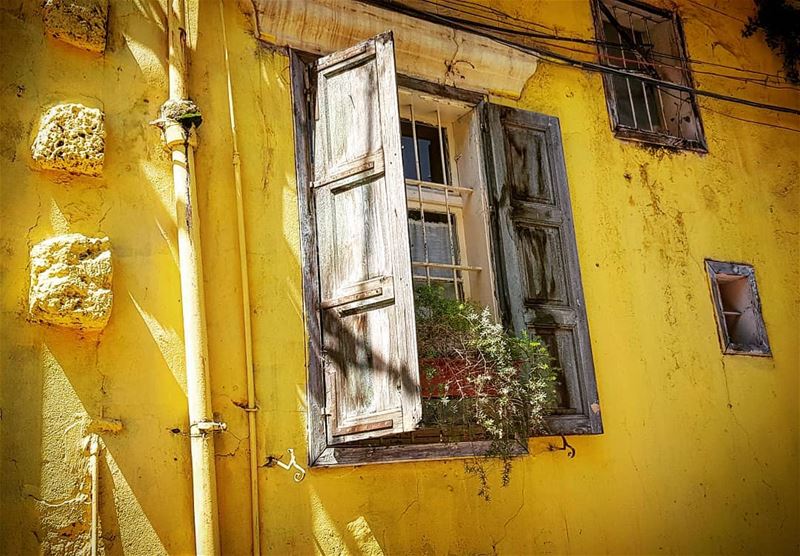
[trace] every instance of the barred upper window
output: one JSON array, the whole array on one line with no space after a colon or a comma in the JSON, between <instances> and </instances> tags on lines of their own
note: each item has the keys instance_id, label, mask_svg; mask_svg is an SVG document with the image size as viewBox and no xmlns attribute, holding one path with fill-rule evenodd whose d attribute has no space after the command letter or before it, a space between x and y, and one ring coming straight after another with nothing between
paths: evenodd
<instances>
[{"instance_id":1,"label":"barred upper window","mask_svg":"<svg viewBox=\"0 0 800 556\"><path fill-rule=\"evenodd\" d=\"M640 76L687 87L693 86L680 22L676 14L649 7L640 3L621 0L594 0L595 24L601 59L605 65L615 67L634 75L630 77L608 73L604 77L607 102L613 130L618 137L686 149L705 151L706 146L695 95L636 77Z\"/></svg>"}]
</instances>

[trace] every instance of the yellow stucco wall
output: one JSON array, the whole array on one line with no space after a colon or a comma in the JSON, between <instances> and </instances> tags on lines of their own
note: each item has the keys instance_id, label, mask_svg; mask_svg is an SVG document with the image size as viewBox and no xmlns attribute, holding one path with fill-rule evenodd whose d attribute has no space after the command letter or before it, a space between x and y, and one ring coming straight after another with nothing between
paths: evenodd
<instances>
[{"instance_id":1,"label":"yellow stucco wall","mask_svg":"<svg viewBox=\"0 0 800 556\"><path fill-rule=\"evenodd\" d=\"M494 100L560 118L605 432L602 436L571 439L578 456L547 451L547 439L531 441L532 455L516 461L508 489L492 474L493 500L484 503L460 462L427 462L312 470L299 485L280 467L260 468L262 547L273 553L493 553L793 553L800 542L798 362L800 197L797 147L800 133L740 121L748 119L800 129L800 118L701 99L709 155L656 152L611 137L600 76L542 63L517 100ZM0 120L2 371L0 378L0 532L5 553L77 553L86 541L84 507L71 501L80 491L83 460L76 445L88 419L104 416L123 420L121 433L102 433L101 498L102 545L109 554L186 554L194 550L180 297L171 173L159 130L149 125L167 94L164 1L112 2L107 53L89 54L45 37L37 3L20 0L0 7L3 52ZM305 351L288 58L253 39L249 20L231 2L227 14L242 161L257 390L259 462L294 448L303 463L306 456ZM246 415L237 405L245 399L242 321L230 134L217 2L202 2L190 9L191 91L204 113L197 158L213 405L230 430L217 440L219 512L224 554L250 552ZM75 232L110 236L114 260L114 307L109 326L97 336L44 327L26 321L29 246L56 233ZM106 162L102 178L69 178L35 170L29 148L39 115L51 104L69 100L104 109L107 121ZM747 262L755 266L773 358L721 356L703 261L704 257ZM730 17L714 15L693 2L678 2L692 57L776 72L781 64L760 38L741 39L740 26L753 7L745 1L725 4ZM588 1L508 2L491 4L574 35L592 36ZM777 104L800 107L797 90L772 90L695 73L700 87Z\"/></svg>"}]
</instances>

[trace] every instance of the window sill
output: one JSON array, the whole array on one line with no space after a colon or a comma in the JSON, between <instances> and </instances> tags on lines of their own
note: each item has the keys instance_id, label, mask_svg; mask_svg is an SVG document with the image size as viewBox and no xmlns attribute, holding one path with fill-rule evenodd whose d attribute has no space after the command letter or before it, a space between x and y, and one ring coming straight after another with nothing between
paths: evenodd
<instances>
[{"instance_id":1,"label":"window sill","mask_svg":"<svg viewBox=\"0 0 800 556\"><path fill-rule=\"evenodd\" d=\"M357 466L370 464L459 459L486 455L491 447L491 440L427 443L386 446L327 446L316 461L310 463L311 467ZM589 418L583 414L554 416L546 418L549 432L538 437L597 434L602 434L602 427L594 426ZM529 454L526 442L517 444L511 453L516 456Z\"/></svg>"},{"instance_id":2,"label":"window sill","mask_svg":"<svg viewBox=\"0 0 800 556\"><path fill-rule=\"evenodd\" d=\"M615 137L622 140L633 141L646 144L656 148L665 148L677 151L690 151L702 154L709 153L705 140L699 141L694 141L683 138L665 135L621 126L617 126L613 131Z\"/></svg>"},{"instance_id":3,"label":"window sill","mask_svg":"<svg viewBox=\"0 0 800 556\"><path fill-rule=\"evenodd\" d=\"M732 355L749 356L769 358L773 356L771 351L769 348L749 347L730 343L724 348L723 355Z\"/></svg>"},{"instance_id":4,"label":"window sill","mask_svg":"<svg viewBox=\"0 0 800 556\"><path fill-rule=\"evenodd\" d=\"M424 460L463 459L487 454L490 448L491 441L482 441L409 445L362 447L336 447L330 446L324 450L318 459L310 465L313 467L357 466L369 464L410 462ZM524 455L528 453L527 447L519 443L513 453L515 455Z\"/></svg>"}]
</instances>

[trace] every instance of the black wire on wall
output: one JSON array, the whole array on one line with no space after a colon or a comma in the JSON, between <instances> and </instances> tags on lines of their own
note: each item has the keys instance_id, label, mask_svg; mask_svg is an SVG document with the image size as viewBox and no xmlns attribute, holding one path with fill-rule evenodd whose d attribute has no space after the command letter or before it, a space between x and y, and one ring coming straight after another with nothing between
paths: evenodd
<instances>
[{"instance_id":1,"label":"black wire on wall","mask_svg":"<svg viewBox=\"0 0 800 556\"><path fill-rule=\"evenodd\" d=\"M452 28L484 37L514 49L548 60L590 71L627 77L656 85L663 88L715 99L778 112L800 115L800 109L760 102L670 82L596 62L581 60L550 50L553 45L548 48L530 46L487 32L487 27L493 31L506 34L527 36L549 40L589 41L590 44L602 44L602 41L564 37L524 30L517 30L434 13L422 10L391 0L359 0L363 2L417 18L435 22ZM512 17L492 8L493 13L501 14L505 17ZM750 82L756 81L743 78L737 79ZM428 0L421 0L430 4L437 4ZM462 0L461 4L475 4ZM438 7L448 7L439 3ZM539 24L534 24L538 27L545 27ZM614 44L618 49L621 45ZM459 9L449 8L455 11Z\"/></svg>"},{"instance_id":2,"label":"black wire on wall","mask_svg":"<svg viewBox=\"0 0 800 556\"><path fill-rule=\"evenodd\" d=\"M465 24L478 26L488 30L556 42L570 42L589 45L613 47L628 51L632 50L627 44L588 38L568 36L557 33L556 29L534 22L522 19L493 8L465 0L444 0L440 2L433 0L416 0L434 7L487 20L489 23L450 16L446 16ZM708 65L771 78L776 81L790 82L787 78L780 75L753 69L734 66L693 58L677 56L669 53L661 52L650 49L649 54L659 58L690 62L696 65ZM720 11L703 5L698 2L691 0L693 4L714 11ZM529 30L531 26L543 29L548 33ZM497 17L485 16L481 9L493 14ZM468 5L470 9L455 6ZM728 16L738 21L745 21L734 17ZM389 4L400 3L388 0ZM387 4L387 0L381 3Z\"/></svg>"}]
</instances>

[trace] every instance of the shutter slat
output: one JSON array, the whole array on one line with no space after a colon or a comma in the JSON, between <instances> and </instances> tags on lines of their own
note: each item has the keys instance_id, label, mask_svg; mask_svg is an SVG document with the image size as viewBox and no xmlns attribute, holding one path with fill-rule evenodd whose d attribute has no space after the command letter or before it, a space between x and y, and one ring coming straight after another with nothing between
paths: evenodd
<instances>
[{"instance_id":1,"label":"shutter slat","mask_svg":"<svg viewBox=\"0 0 800 556\"><path fill-rule=\"evenodd\" d=\"M420 420L421 412L405 190L400 151L400 131L392 36L384 34L348 49L327 56L317 61L317 119L314 125L314 180L310 187L314 203L319 268L320 306L326 399L327 441L329 445L413 430Z\"/></svg>"}]
</instances>

